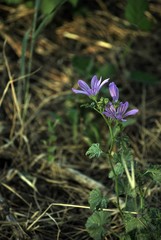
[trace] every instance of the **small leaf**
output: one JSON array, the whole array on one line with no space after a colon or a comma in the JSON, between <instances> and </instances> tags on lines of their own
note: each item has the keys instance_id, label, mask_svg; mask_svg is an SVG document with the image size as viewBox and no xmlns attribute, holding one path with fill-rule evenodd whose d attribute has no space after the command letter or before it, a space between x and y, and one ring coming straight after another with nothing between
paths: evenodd
<instances>
[{"instance_id":1,"label":"small leaf","mask_svg":"<svg viewBox=\"0 0 161 240\"><path fill-rule=\"evenodd\" d=\"M99 189L95 189L90 192L89 201L90 207L92 211L100 209L107 208L108 200L104 197Z\"/></svg>"},{"instance_id":2,"label":"small leaf","mask_svg":"<svg viewBox=\"0 0 161 240\"><path fill-rule=\"evenodd\" d=\"M127 20L131 23L135 25L140 29L143 30L148 31L150 30L152 26L152 22L146 17L145 12L146 11L148 10L148 4L147 0L128 0L125 9L125 16Z\"/></svg>"},{"instance_id":3,"label":"small leaf","mask_svg":"<svg viewBox=\"0 0 161 240\"><path fill-rule=\"evenodd\" d=\"M121 240L131 240L131 239L130 235L125 234L121 236L120 239Z\"/></svg>"},{"instance_id":4,"label":"small leaf","mask_svg":"<svg viewBox=\"0 0 161 240\"><path fill-rule=\"evenodd\" d=\"M103 80L105 77L106 79L108 75L109 76L111 77L115 75L116 71L116 69L114 65L109 63L107 64L106 64L99 66L98 71L97 70L96 75L101 76L102 76Z\"/></svg>"},{"instance_id":5,"label":"small leaf","mask_svg":"<svg viewBox=\"0 0 161 240\"><path fill-rule=\"evenodd\" d=\"M72 64L75 69L81 73L79 74L87 74L88 77L88 73L90 77L93 68L94 66L94 62L93 58L92 58L88 56L74 56L72 60Z\"/></svg>"},{"instance_id":6,"label":"small leaf","mask_svg":"<svg viewBox=\"0 0 161 240\"><path fill-rule=\"evenodd\" d=\"M95 189L90 192L89 201L90 207L92 211L99 208L102 198L102 194L100 190L99 189Z\"/></svg>"},{"instance_id":7,"label":"small leaf","mask_svg":"<svg viewBox=\"0 0 161 240\"><path fill-rule=\"evenodd\" d=\"M130 232L135 229L142 229L146 228L149 223L149 220L147 216L134 216L131 214L126 214L124 217L124 221L125 225L126 233Z\"/></svg>"},{"instance_id":8,"label":"small leaf","mask_svg":"<svg viewBox=\"0 0 161 240\"><path fill-rule=\"evenodd\" d=\"M141 30L146 31L150 31L151 30L153 25L152 21L149 20L146 15L144 15L138 24L138 26Z\"/></svg>"},{"instance_id":9,"label":"small leaf","mask_svg":"<svg viewBox=\"0 0 161 240\"><path fill-rule=\"evenodd\" d=\"M136 239L141 240L150 240L151 238L151 236L149 236L149 233L137 233L136 236L137 234ZM156 238L156 239L160 240L157 238Z\"/></svg>"},{"instance_id":10,"label":"small leaf","mask_svg":"<svg viewBox=\"0 0 161 240\"><path fill-rule=\"evenodd\" d=\"M95 102L91 102L91 103L82 104L81 107L90 108L95 108L96 107L96 103Z\"/></svg>"},{"instance_id":11,"label":"small leaf","mask_svg":"<svg viewBox=\"0 0 161 240\"><path fill-rule=\"evenodd\" d=\"M42 0L40 4L40 9L44 15L44 16L43 20L42 20L34 33L34 35L33 35L35 39L37 38L42 31L51 21L58 10L66 1L67 0L54 0L56 1L50 0Z\"/></svg>"},{"instance_id":12,"label":"small leaf","mask_svg":"<svg viewBox=\"0 0 161 240\"><path fill-rule=\"evenodd\" d=\"M95 240L100 240L104 239L105 236L107 232L106 225L109 221L109 213L101 211L97 211L93 213L88 219L86 223L86 228L91 237Z\"/></svg>"},{"instance_id":13,"label":"small leaf","mask_svg":"<svg viewBox=\"0 0 161 240\"><path fill-rule=\"evenodd\" d=\"M145 173L145 174L150 173L150 174L152 178L155 182L160 184L161 182L161 167L159 166L155 166L153 167L148 169Z\"/></svg>"},{"instance_id":14,"label":"small leaf","mask_svg":"<svg viewBox=\"0 0 161 240\"><path fill-rule=\"evenodd\" d=\"M59 5L60 1L61 0L42 0L41 3L41 10L43 14L49 14Z\"/></svg>"},{"instance_id":15,"label":"small leaf","mask_svg":"<svg viewBox=\"0 0 161 240\"><path fill-rule=\"evenodd\" d=\"M99 101L97 103L97 107L100 112L103 112L106 106L109 101L109 99L107 98L101 97Z\"/></svg>"},{"instance_id":16,"label":"small leaf","mask_svg":"<svg viewBox=\"0 0 161 240\"><path fill-rule=\"evenodd\" d=\"M100 147L99 143L93 143L89 149L87 150L86 155L90 157L88 158L94 158L95 157L99 158L100 156L103 152L100 148Z\"/></svg>"},{"instance_id":17,"label":"small leaf","mask_svg":"<svg viewBox=\"0 0 161 240\"><path fill-rule=\"evenodd\" d=\"M122 124L124 128L128 126L134 125L136 123L136 119L134 118L129 118L126 122L122 122Z\"/></svg>"},{"instance_id":18,"label":"small leaf","mask_svg":"<svg viewBox=\"0 0 161 240\"><path fill-rule=\"evenodd\" d=\"M69 2L74 6L72 7L76 7L78 3L79 0L69 0Z\"/></svg>"},{"instance_id":19,"label":"small leaf","mask_svg":"<svg viewBox=\"0 0 161 240\"><path fill-rule=\"evenodd\" d=\"M121 175L124 173L124 168L122 164L122 163L119 162L115 164L114 169L116 176L120 176ZM109 172L109 178L113 178L114 176L114 174L112 170Z\"/></svg>"}]
</instances>

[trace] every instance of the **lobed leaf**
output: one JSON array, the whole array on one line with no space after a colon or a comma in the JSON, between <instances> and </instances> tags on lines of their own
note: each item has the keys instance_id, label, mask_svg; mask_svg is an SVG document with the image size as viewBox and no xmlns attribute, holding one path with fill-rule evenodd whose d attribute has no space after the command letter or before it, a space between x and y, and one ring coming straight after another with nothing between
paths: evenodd
<instances>
[{"instance_id":1,"label":"lobed leaf","mask_svg":"<svg viewBox=\"0 0 161 240\"><path fill-rule=\"evenodd\" d=\"M148 216L140 216L142 215L135 216L131 214L125 214L124 219L125 226L126 232L127 233L131 232L133 230L138 229L136 230L141 229L143 229L147 227L149 223L150 220L149 220Z\"/></svg>"},{"instance_id":2,"label":"lobed leaf","mask_svg":"<svg viewBox=\"0 0 161 240\"><path fill-rule=\"evenodd\" d=\"M151 176L154 181L159 184L161 183L161 167L159 166L155 166L153 167L148 169L145 173L145 174L150 173Z\"/></svg>"},{"instance_id":3,"label":"lobed leaf","mask_svg":"<svg viewBox=\"0 0 161 240\"><path fill-rule=\"evenodd\" d=\"M99 189L95 189L90 192L89 201L90 207L92 211L97 210L100 208L103 209L103 208L107 208L108 201L107 198L104 197Z\"/></svg>"},{"instance_id":4,"label":"lobed leaf","mask_svg":"<svg viewBox=\"0 0 161 240\"><path fill-rule=\"evenodd\" d=\"M90 236L95 240L102 240L105 236L107 232L106 224L109 222L109 213L101 211L97 211L93 213L88 219L86 223L86 228Z\"/></svg>"},{"instance_id":5,"label":"lobed leaf","mask_svg":"<svg viewBox=\"0 0 161 240\"><path fill-rule=\"evenodd\" d=\"M124 172L124 168L122 164L122 163L119 162L114 165L114 169L116 176L119 176L123 174ZM114 174L112 170L109 172L109 178L113 178L114 176Z\"/></svg>"},{"instance_id":6,"label":"lobed leaf","mask_svg":"<svg viewBox=\"0 0 161 240\"><path fill-rule=\"evenodd\" d=\"M100 148L100 147L99 143L93 143L89 149L87 150L86 155L90 157L88 158L94 158L95 157L99 158L100 156L103 152Z\"/></svg>"}]
</instances>

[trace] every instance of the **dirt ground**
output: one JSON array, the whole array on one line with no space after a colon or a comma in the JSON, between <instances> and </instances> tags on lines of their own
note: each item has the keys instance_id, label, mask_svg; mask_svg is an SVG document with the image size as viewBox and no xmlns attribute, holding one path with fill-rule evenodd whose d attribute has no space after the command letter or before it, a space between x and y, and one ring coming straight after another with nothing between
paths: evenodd
<instances>
[{"instance_id":1,"label":"dirt ground","mask_svg":"<svg viewBox=\"0 0 161 240\"><path fill-rule=\"evenodd\" d=\"M104 77L114 81L120 88L122 98L130 103L132 107L137 107L139 112L134 121L125 130L129 137L136 161L146 168L146 164L161 163L161 63L161 47L160 43L161 31L161 2L157 1L149 1L149 12L154 24L153 29L149 32L142 31L131 27L124 18L124 1L101 1L92 1L87 1L87 10L85 14L79 14L69 4L65 4L55 15L52 20L41 32L35 42L31 70L27 111L22 118L22 113L26 105L18 102L18 95L19 83L29 76L23 76L21 71L22 41L25 34L32 25L34 10L28 8L24 5L12 6L0 4L0 84L0 173L0 239L21 239L48 240L54 239L70 240L77 239L86 240L90 238L85 229L85 223L90 213L88 201L88 197L90 190L96 187L106 189L108 196L113 196L111 183L108 177L109 166L101 159L90 160L85 154L91 142L100 141L104 146L108 133L103 125L102 119L80 106L86 99L72 94L71 87L77 87L77 80L91 78L93 72L84 71L80 72L79 64L74 63L80 59L90 58L98 73L101 66L110 66L109 75ZM105 239L114 239L113 232L119 233L122 228L116 213L112 219L111 227ZM31 56L28 47L25 54L27 63ZM25 93L20 91L21 99ZM52 154L53 160L47 161Z\"/></svg>"}]
</instances>

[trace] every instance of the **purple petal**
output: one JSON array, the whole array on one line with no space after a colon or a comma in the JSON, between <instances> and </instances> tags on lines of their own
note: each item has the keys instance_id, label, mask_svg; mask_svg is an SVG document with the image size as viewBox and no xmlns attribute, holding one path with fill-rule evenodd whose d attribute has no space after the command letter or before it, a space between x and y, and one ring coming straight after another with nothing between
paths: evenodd
<instances>
[{"instance_id":1,"label":"purple petal","mask_svg":"<svg viewBox=\"0 0 161 240\"><path fill-rule=\"evenodd\" d=\"M123 115L126 111L129 105L129 103L127 102L124 103L120 102L120 104L118 108L117 109L117 113Z\"/></svg>"},{"instance_id":2,"label":"purple petal","mask_svg":"<svg viewBox=\"0 0 161 240\"><path fill-rule=\"evenodd\" d=\"M95 74L92 78L91 83L91 89L96 89L98 87L98 83L99 81L96 75Z\"/></svg>"},{"instance_id":3,"label":"purple petal","mask_svg":"<svg viewBox=\"0 0 161 240\"><path fill-rule=\"evenodd\" d=\"M96 95L99 91L99 87L101 80L98 80L97 76L95 75L94 75L91 81L91 89L92 95Z\"/></svg>"},{"instance_id":4,"label":"purple petal","mask_svg":"<svg viewBox=\"0 0 161 240\"><path fill-rule=\"evenodd\" d=\"M109 108L111 112L115 115L116 114L116 110L114 106L113 106L111 103Z\"/></svg>"},{"instance_id":5,"label":"purple petal","mask_svg":"<svg viewBox=\"0 0 161 240\"><path fill-rule=\"evenodd\" d=\"M79 90L72 88L72 91L77 94L84 94L88 96L90 96L90 94L88 94L88 92L81 90Z\"/></svg>"},{"instance_id":6,"label":"purple petal","mask_svg":"<svg viewBox=\"0 0 161 240\"><path fill-rule=\"evenodd\" d=\"M121 113L117 113L116 116L116 117L118 120L122 120L123 118Z\"/></svg>"},{"instance_id":7,"label":"purple petal","mask_svg":"<svg viewBox=\"0 0 161 240\"><path fill-rule=\"evenodd\" d=\"M103 112L103 113L106 117L115 118L115 116L113 116L113 114L109 112Z\"/></svg>"},{"instance_id":8,"label":"purple petal","mask_svg":"<svg viewBox=\"0 0 161 240\"><path fill-rule=\"evenodd\" d=\"M109 103L106 107L104 112L102 113L104 114L108 117L115 118L116 116L116 110L112 104L113 103Z\"/></svg>"},{"instance_id":9,"label":"purple petal","mask_svg":"<svg viewBox=\"0 0 161 240\"><path fill-rule=\"evenodd\" d=\"M109 84L109 88L110 94L113 99L113 101L117 102L119 98L119 90L114 82L113 82Z\"/></svg>"},{"instance_id":10,"label":"purple petal","mask_svg":"<svg viewBox=\"0 0 161 240\"><path fill-rule=\"evenodd\" d=\"M105 84L109 81L109 77L108 79L106 79L100 84L99 89L100 90L104 84ZM100 78L100 80L101 80L101 79Z\"/></svg>"},{"instance_id":11,"label":"purple petal","mask_svg":"<svg viewBox=\"0 0 161 240\"><path fill-rule=\"evenodd\" d=\"M104 116L105 114L106 116L111 118L115 118L115 114L114 116L113 112L110 111L110 109L105 109L107 110L103 112Z\"/></svg>"},{"instance_id":12,"label":"purple petal","mask_svg":"<svg viewBox=\"0 0 161 240\"><path fill-rule=\"evenodd\" d=\"M131 110L125 113L124 116L125 117L132 115L134 115L140 110L136 109L132 109L134 110Z\"/></svg>"},{"instance_id":13,"label":"purple petal","mask_svg":"<svg viewBox=\"0 0 161 240\"><path fill-rule=\"evenodd\" d=\"M121 120L122 122L126 122L127 120L122 118Z\"/></svg>"},{"instance_id":14,"label":"purple petal","mask_svg":"<svg viewBox=\"0 0 161 240\"><path fill-rule=\"evenodd\" d=\"M91 94L91 90L87 83L82 80L78 80L78 84L81 89L85 92L87 92L90 96Z\"/></svg>"}]
</instances>

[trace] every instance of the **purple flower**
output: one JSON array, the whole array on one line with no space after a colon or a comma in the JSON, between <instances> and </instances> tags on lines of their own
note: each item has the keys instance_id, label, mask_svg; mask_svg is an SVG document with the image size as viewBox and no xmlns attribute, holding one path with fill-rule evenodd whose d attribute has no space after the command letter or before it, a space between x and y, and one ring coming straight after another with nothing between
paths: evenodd
<instances>
[{"instance_id":1,"label":"purple flower","mask_svg":"<svg viewBox=\"0 0 161 240\"><path fill-rule=\"evenodd\" d=\"M117 102L119 98L119 90L114 82L113 82L109 84L109 90L110 94L113 99L114 102Z\"/></svg>"},{"instance_id":2,"label":"purple flower","mask_svg":"<svg viewBox=\"0 0 161 240\"><path fill-rule=\"evenodd\" d=\"M78 84L81 90L79 90L72 88L72 91L77 94L84 94L88 96L93 96L97 95L100 90L104 84L106 84L109 80L110 79L106 79L101 83L102 78L101 80L101 77L99 81L96 75L94 75L91 80L91 89L86 82L82 80L78 80Z\"/></svg>"},{"instance_id":3,"label":"purple flower","mask_svg":"<svg viewBox=\"0 0 161 240\"><path fill-rule=\"evenodd\" d=\"M134 109L129 111L127 111L129 104L128 102L122 103L121 101L118 107L116 109L115 106L110 102L106 107L104 112L102 113L108 117L112 118L113 119L117 119L121 121L125 121L127 120L123 118L126 118L127 116L134 115L138 112L138 109Z\"/></svg>"}]
</instances>

